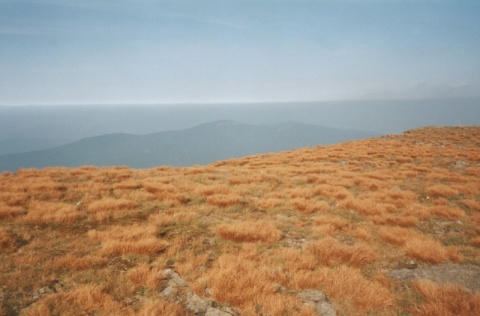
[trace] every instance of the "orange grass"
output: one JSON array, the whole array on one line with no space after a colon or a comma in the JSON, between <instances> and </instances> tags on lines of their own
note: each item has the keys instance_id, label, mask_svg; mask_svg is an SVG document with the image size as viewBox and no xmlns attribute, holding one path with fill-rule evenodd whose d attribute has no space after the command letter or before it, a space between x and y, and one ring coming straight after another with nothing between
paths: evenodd
<instances>
[{"instance_id":1,"label":"orange grass","mask_svg":"<svg viewBox=\"0 0 480 316\"><path fill-rule=\"evenodd\" d=\"M264 242L264 243L277 241L281 238L282 234L273 224L266 222L260 221L255 222L240 222L229 224L221 224L217 226L216 231L217 235L222 238L236 242Z\"/></svg>"},{"instance_id":2,"label":"orange grass","mask_svg":"<svg viewBox=\"0 0 480 316\"><path fill-rule=\"evenodd\" d=\"M117 254L124 255L130 253L145 255L152 255L164 250L168 246L168 242L155 237L156 231L155 227L136 225L126 227L122 226L113 226L109 229L105 231L90 230L87 235L94 241L101 241L103 254Z\"/></svg>"},{"instance_id":3,"label":"orange grass","mask_svg":"<svg viewBox=\"0 0 480 316\"><path fill-rule=\"evenodd\" d=\"M148 299L143 305L136 315L140 316L163 315L188 315L187 311L180 305L176 303L170 301L166 301L155 299Z\"/></svg>"},{"instance_id":4,"label":"orange grass","mask_svg":"<svg viewBox=\"0 0 480 316\"><path fill-rule=\"evenodd\" d=\"M377 262L379 256L368 246L363 244L350 246L342 243L330 237L326 237L316 242L308 243L307 249L316 256L317 261L321 264L325 265L334 266L343 263L345 263L354 267L363 267Z\"/></svg>"},{"instance_id":5,"label":"orange grass","mask_svg":"<svg viewBox=\"0 0 480 316\"><path fill-rule=\"evenodd\" d=\"M480 315L480 293L476 293L472 294L461 287L450 284L440 285L434 283L426 280L413 281L412 285L414 289L421 297L423 301L412 308L412 312L416 315L421 316L427 316L436 315L441 316L460 315L471 316Z\"/></svg>"},{"instance_id":6,"label":"orange grass","mask_svg":"<svg viewBox=\"0 0 480 316\"><path fill-rule=\"evenodd\" d=\"M454 196L459 194L459 191L449 186L442 184L436 184L428 187L427 186L426 192L429 196L434 197L443 197L448 198L446 197Z\"/></svg>"},{"instance_id":7,"label":"orange grass","mask_svg":"<svg viewBox=\"0 0 480 316\"><path fill-rule=\"evenodd\" d=\"M116 301L112 296L105 293L102 286L94 285L85 285L73 291L69 292L52 294L48 295L32 306L25 311L25 315L39 316L56 315L72 315L89 314L112 315L130 315L134 312L123 304Z\"/></svg>"},{"instance_id":8,"label":"orange grass","mask_svg":"<svg viewBox=\"0 0 480 316\"><path fill-rule=\"evenodd\" d=\"M341 266L330 269L323 268L319 273L320 284L329 297L338 302L339 307L343 309L347 315L364 315L373 310L381 310L392 306L395 302L393 294L379 282L370 280L364 277L360 270L344 266Z\"/></svg>"},{"instance_id":9,"label":"orange grass","mask_svg":"<svg viewBox=\"0 0 480 316\"><path fill-rule=\"evenodd\" d=\"M58 202L57 203L40 201L33 201L29 203L28 209L28 213L24 216L22 218L23 221L31 223L48 223L55 222L59 223L70 224L80 219L85 217L85 214L77 209L75 205Z\"/></svg>"},{"instance_id":10,"label":"orange grass","mask_svg":"<svg viewBox=\"0 0 480 316\"><path fill-rule=\"evenodd\" d=\"M463 258L456 250L451 248L447 248L443 246L439 243L435 241L424 239L415 238L407 241L403 247L407 254L409 254L411 257L427 263L440 263L449 260L456 262L461 262Z\"/></svg>"}]
</instances>

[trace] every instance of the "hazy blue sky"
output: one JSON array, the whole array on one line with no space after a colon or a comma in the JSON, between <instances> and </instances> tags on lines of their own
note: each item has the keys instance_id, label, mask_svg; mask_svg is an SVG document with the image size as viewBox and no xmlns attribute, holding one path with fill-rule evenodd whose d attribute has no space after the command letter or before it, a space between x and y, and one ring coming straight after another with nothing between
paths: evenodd
<instances>
[{"instance_id":1,"label":"hazy blue sky","mask_svg":"<svg viewBox=\"0 0 480 316\"><path fill-rule=\"evenodd\" d=\"M253 1L233 0L204 1L94 0L71 1L63 0L0 0L0 104L164 103L207 102L300 101L363 99L436 98L466 96L480 96L480 0L320 0L316 1L288 0Z\"/></svg>"}]
</instances>

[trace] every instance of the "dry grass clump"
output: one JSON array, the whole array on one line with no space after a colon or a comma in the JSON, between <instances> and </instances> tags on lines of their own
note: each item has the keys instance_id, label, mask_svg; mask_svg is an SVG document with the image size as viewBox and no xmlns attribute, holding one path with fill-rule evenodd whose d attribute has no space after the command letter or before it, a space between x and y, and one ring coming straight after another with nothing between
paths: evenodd
<instances>
[{"instance_id":1,"label":"dry grass clump","mask_svg":"<svg viewBox=\"0 0 480 316\"><path fill-rule=\"evenodd\" d=\"M316 226L314 229L315 232L322 234L333 235L341 231L345 231L349 228L350 224L348 221L342 218L338 217L324 215L322 216L318 216L313 219Z\"/></svg>"},{"instance_id":2,"label":"dry grass clump","mask_svg":"<svg viewBox=\"0 0 480 316\"><path fill-rule=\"evenodd\" d=\"M425 280L418 280L413 282L412 283L413 289L420 295L423 301L412 308L412 312L416 315L421 316L429 316L433 315L444 316L458 315L473 316L480 315L480 293L470 293L463 288L452 284L441 285Z\"/></svg>"},{"instance_id":3,"label":"dry grass clump","mask_svg":"<svg viewBox=\"0 0 480 316\"><path fill-rule=\"evenodd\" d=\"M293 207L297 210L301 212L309 213L320 212L325 212L329 210L330 206L327 202L323 201L312 200L306 199L301 199L298 198L294 199L290 202Z\"/></svg>"},{"instance_id":4,"label":"dry grass clump","mask_svg":"<svg viewBox=\"0 0 480 316\"><path fill-rule=\"evenodd\" d=\"M278 257L282 259L285 263L285 267L287 271L296 276L297 276L299 271L313 271L318 265L317 256L310 252L292 248L287 248L279 250ZM296 283L296 287L302 288L302 286Z\"/></svg>"},{"instance_id":5,"label":"dry grass clump","mask_svg":"<svg viewBox=\"0 0 480 316\"><path fill-rule=\"evenodd\" d=\"M20 219L25 222L32 223L44 223L46 224L54 222L57 223L70 224L80 219L85 217L85 214L77 209L75 205L59 202L55 202L33 201L29 203L28 209L28 213Z\"/></svg>"},{"instance_id":6,"label":"dry grass clump","mask_svg":"<svg viewBox=\"0 0 480 316\"><path fill-rule=\"evenodd\" d=\"M114 211L121 210L130 210L136 207L137 203L133 201L122 198L117 199L115 198L106 197L96 201L92 202L88 205L88 210L91 212Z\"/></svg>"},{"instance_id":7,"label":"dry grass clump","mask_svg":"<svg viewBox=\"0 0 480 316\"><path fill-rule=\"evenodd\" d=\"M336 302L339 308L347 315L365 315L376 310L380 311L388 308L395 304L395 299L392 293L379 282L365 278L359 269L345 266L341 266L328 269L324 267L317 276L320 280L321 287L326 292L327 296Z\"/></svg>"},{"instance_id":8,"label":"dry grass clump","mask_svg":"<svg viewBox=\"0 0 480 316\"><path fill-rule=\"evenodd\" d=\"M356 228L354 232L356 238L369 242L370 241L374 238L373 237L370 231L364 228L358 227L360 228Z\"/></svg>"},{"instance_id":9,"label":"dry grass clump","mask_svg":"<svg viewBox=\"0 0 480 316\"><path fill-rule=\"evenodd\" d=\"M278 287L277 281L280 277L275 270L268 266L259 265L255 257L250 255L245 256L229 255L223 255L217 259L212 269L207 276L207 285L212 291L213 296L216 301L225 304L240 307L242 314L251 315L271 314L274 315L315 315L309 307L304 306L300 300L294 297L277 292L276 288Z\"/></svg>"},{"instance_id":10,"label":"dry grass clump","mask_svg":"<svg viewBox=\"0 0 480 316\"><path fill-rule=\"evenodd\" d=\"M124 255L131 253L141 255L152 255L157 254L167 248L168 242L160 239L155 236L156 232L156 228L152 226L136 225L129 226L113 226L105 231L90 230L87 235L94 241L100 241L102 244L102 252L107 255L111 254Z\"/></svg>"},{"instance_id":11,"label":"dry grass clump","mask_svg":"<svg viewBox=\"0 0 480 316\"><path fill-rule=\"evenodd\" d=\"M222 207L222 208L234 206L241 203L243 199L242 197L237 195L231 194L215 194L207 197L207 202L210 204L215 206Z\"/></svg>"},{"instance_id":12,"label":"dry grass clump","mask_svg":"<svg viewBox=\"0 0 480 316\"><path fill-rule=\"evenodd\" d=\"M465 216L465 212L459 208L450 206L451 207L444 205L446 206L433 206L429 208L429 211L432 216L437 216L452 220L455 220L463 218Z\"/></svg>"},{"instance_id":13,"label":"dry grass clump","mask_svg":"<svg viewBox=\"0 0 480 316\"><path fill-rule=\"evenodd\" d=\"M378 231L379 236L387 242L394 245L401 246L406 253L413 258L423 262L437 264L446 261L461 262L463 258L456 249L445 247L438 242L412 230L398 227L392 227L390 228L380 228Z\"/></svg>"},{"instance_id":14,"label":"dry grass clump","mask_svg":"<svg viewBox=\"0 0 480 316\"><path fill-rule=\"evenodd\" d=\"M138 316L164 315L180 316L181 315L188 315L187 311L180 305L174 302L155 299L148 299L142 306L140 310L137 313Z\"/></svg>"},{"instance_id":15,"label":"dry grass clump","mask_svg":"<svg viewBox=\"0 0 480 316\"><path fill-rule=\"evenodd\" d=\"M326 237L318 241L309 243L307 246L308 251L309 251L316 256L317 262L324 265L333 266L340 264L347 264L353 267L365 267L378 261L378 255L369 246L362 244L349 246L338 241L330 237Z\"/></svg>"},{"instance_id":16,"label":"dry grass clump","mask_svg":"<svg viewBox=\"0 0 480 316\"><path fill-rule=\"evenodd\" d=\"M340 202L339 202L337 208L345 210L351 210L361 214L368 215L376 215L384 213L384 205L375 203L369 200L364 200L353 198L348 198Z\"/></svg>"},{"instance_id":17,"label":"dry grass clump","mask_svg":"<svg viewBox=\"0 0 480 316\"><path fill-rule=\"evenodd\" d=\"M261 242L266 243L279 241L283 233L276 228L274 224L268 222L262 221L257 221L253 222L249 221L247 222L238 222L230 224L221 224L217 226L216 231L217 235L222 238L236 242Z\"/></svg>"},{"instance_id":18,"label":"dry grass clump","mask_svg":"<svg viewBox=\"0 0 480 316\"><path fill-rule=\"evenodd\" d=\"M67 269L75 271L84 270L101 266L107 262L107 258L97 255L84 255L66 254L66 255L53 258L51 263L51 267L57 269Z\"/></svg>"},{"instance_id":19,"label":"dry grass clump","mask_svg":"<svg viewBox=\"0 0 480 316\"><path fill-rule=\"evenodd\" d=\"M480 212L480 202L476 200L469 198L465 198L460 202L465 206L469 208L469 209L473 211Z\"/></svg>"},{"instance_id":20,"label":"dry grass clump","mask_svg":"<svg viewBox=\"0 0 480 316\"><path fill-rule=\"evenodd\" d=\"M0 201L0 220L10 219L23 214L25 212L24 211L23 207L17 206L10 206L5 203L6 202Z\"/></svg>"},{"instance_id":21,"label":"dry grass clump","mask_svg":"<svg viewBox=\"0 0 480 316\"><path fill-rule=\"evenodd\" d=\"M403 248L407 254L408 254L413 258L427 263L431 263L435 264L443 262L449 260L456 262L461 262L463 258L455 249L443 247L439 242L422 238L416 238L407 241Z\"/></svg>"},{"instance_id":22,"label":"dry grass clump","mask_svg":"<svg viewBox=\"0 0 480 316\"><path fill-rule=\"evenodd\" d=\"M419 220L416 217L403 215L404 216L392 215L388 214L386 215L382 215L374 216L373 215L372 220L375 224L386 225L396 226L407 227L412 227L416 226Z\"/></svg>"},{"instance_id":23,"label":"dry grass clump","mask_svg":"<svg viewBox=\"0 0 480 316\"><path fill-rule=\"evenodd\" d=\"M189 211L166 211L168 212L151 215L149 217L149 222L159 226L166 226L173 225L181 223L189 223L195 220L199 217L198 213Z\"/></svg>"},{"instance_id":24,"label":"dry grass clump","mask_svg":"<svg viewBox=\"0 0 480 316\"><path fill-rule=\"evenodd\" d=\"M68 292L49 294L27 309L23 311L22 315L42 316L53 315L80 315L84 314L91 315L95 314L102 315L134 315L133 311L123 304L117 301L110 295L105 293L103 287L98 285L84 285L75 290Z\"/></svg>"},{"instance_id":25,"label":"dry grass clump","mask_svg":"<svg viewBox=\"0 0 480 316\"><path fill-rule=\"evenodd\" d=\"M398 227L381 227L378 231L378 235L387 242L394 245L403 246L408 240L415 239L421 239L423 236L416 232L412 230L404 228Z\"/></svg>"},{"instance_id":26,"label":"dry grass clump","mask_svg":"<svg viewBox=\"0 0 480 316\"><path fill-rule=\"evenodd\" d=\"M431 196L432 197L443 197L445 198L458 195L459 191L447 185L441 184L435 184L428 187L427 187L426 191L427 195Z\"/></svg>"},{"instance_id":27,"label":"dry grass clump","mask_svg":"<svg viewBox=\"0 0 480 316\"><path fill-rule=\"evenodd\" d=\"M16 243L15 242L15 241L10 235L4 228L0 226L0 250L6 250L14 247Z\"/></svg>"},{"instance_id":28,"label":"dry grass clump","mask_svg":"<svg viewBox=\"0 0 480 316\"><path fill-rule=\"evenodd\" d=\"M106 197L99 200L94 201L88 204L87 207L88 212L93 213L96 219L101 222L107 222L117 217L121 217L125 213L130 211L137 207L137 202L123 198L116 198Z\"/></svg>"},{"instance_id":29,"label":"dry grass clump","mask_svg":"<svg viewBox=\"0 0 480 316\"><path fill-rule=\"evenodd\" d=\"M160 282L164 277L161 270L157 267L152 267L147 263L144 262L131 269L127 273L127 278L133 283L137 285L141 285L151 290L153 290L157 288Z\"/></svg>"},{"instance_id":30,"label":"dry grass clump","mask_svg":"<svg viewBox=\"0 0 480 316\"><path fill-rule=\"evenodd\" d=\"M480 247L480 235L479 237L475 237L470 239L470 243L471 245L476 247Z\"/></svg>"}]
</instances>

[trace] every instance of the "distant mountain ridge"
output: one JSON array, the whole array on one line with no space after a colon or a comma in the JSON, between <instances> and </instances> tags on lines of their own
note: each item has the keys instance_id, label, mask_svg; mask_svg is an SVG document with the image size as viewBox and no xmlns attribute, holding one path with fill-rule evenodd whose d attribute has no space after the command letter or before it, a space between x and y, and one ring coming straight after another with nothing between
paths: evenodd
<instances>
[{"instance_id":1,"label":"distant mountain ridge","mask_svg":"<svg viewBox=\"0 0 480 316\"><path fill-rule=\"evenodd\" d=\"M4 155L8 154L19 153L48 149L70 143L72 140L53 138L54 139L38 138L12 138L4 140L0 140L0 155Z\"/></svg>"},{"instance_id":2,"label":"distant mountain ridge","mask_svg":"<svg viewBox=\"0 0 480 316\"><path fill-rule=\"evenodd\" d=\"M149 168L161 165L180 166L205 165L216 161L270 152L275 152L310 146L326 145L364 138L379 136L378 133L353 130L340 129L293 122L273 125L252 125L231 121L224 120L199 125L195 127L174 131L170 131L141 135L136 135L121 133L85 138L72 143L48 149L23 153L0 155L0 171L14 171L20 168L42 168L52 166L76 167L84 165L107 166L115 166L120 165L132 168Z\"/></svg>"}]
</instances>

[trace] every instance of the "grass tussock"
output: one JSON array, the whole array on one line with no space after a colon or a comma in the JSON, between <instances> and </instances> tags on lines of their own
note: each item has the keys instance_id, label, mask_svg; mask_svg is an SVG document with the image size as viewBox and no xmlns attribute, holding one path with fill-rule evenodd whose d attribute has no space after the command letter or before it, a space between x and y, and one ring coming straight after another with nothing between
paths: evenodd
<instances>
[{"instance_id":1,"label":"grass tussock","mask_svg":"<svg viewBox=\"0 0 480 316\"><path fill-rule=\"evenodd\" d=\"M448 260L455 262L461 262L463 258L455 249L443 247L439 242L430 240L423 239L411 239L406 242L403 248L408 255L415 259L428 263L432 263L434 264L441 263Z\"/></svg>"},{"instance_id":2,"label":"grass tussock","mask_svg":"<svg viewBox=\"0 0 480 316\"><path fill-rule=\"evenodd\" d=\"M437 315L442 316L459 315L472 316L480 314L480 293L477 292L472 294L464 288L450 284L441 285L425 280L413 281L412 285L415 291L419 294L422 299L422 302L412 308L412 312L418 316L424 316Z\"/></svg>"},{"instance_id":3,"label":"grass tussock","mask_svg":"<svg viewBox=\"0 0 480 316\"><path fill-rule=\"evenodd\" d=\"M366 279L359 269L344 266L341 266L330 269L323 268L319 273L320 283L329 297L335 300L344 312L349 315L365 315L372 311L386 309L392 306L395 302L394 295L378 281Z\"/></svg>"},{"instance_id":4,"label":"grass tussock","mask_svg":"<svg viewBox=\"0 0 480 316\"><path fill-rule=\"evenodd\" d=\"M103 286L93 285L86 285L70 292L52 294L48 295L27 309L22 314L28 316L67 315L96 314L105 315L133 315L133 311L123 304L117 301L110 295L105 293Z\"/></svg>"},{"instance_id":5,"label":"grass tussock","mask_svg":"<svg viewBox=\"0 0 480 316\"><path fill-rule=\"evenodd\" d=\"M355 267L362 267L370 265L374 263L378 260L378 256L368 245L362 244L350 246L342 243L330 237L326 237L318 241L309 243L307 247L308 251L315 255L318 263L325 265L332 266L338 265L343 263Z\"/></svg>"},{"instance_id":6,"label":"grass tussock","mask_svg":"<svg viewBox=\"0 0 480 316\"><path fill-rule=\"evenodd\" d=\"M216 229L216 233L219 237L236 242L263 242L261 243L276 242L281 238L282 234L273 224L267 222L261 221L254 222L238 222L230 224L220 224Z\"/></svg>"},{"instance_id":7,"label":"grass tussock","mask_svg":"<svg viewBox=\"0 0 480 316\"><path fill-rule=\"evenodd\" d=\"M435 184L428 187L427 187L426 191L427 195L431 196L432 197L441 197L445 198L458 195L459 191L455 189L450 186L442 184Z\"/></svg>"},{"instance_id":8,"label":"grass tussock","mask_svg":"<svg viewBox=\"0 0 480 316\"><path fill-rule=\"evenodd\" d=\"M85 217L85 214L77 209L75 205L64 203L59 203L40 201L32 201L28 207L28 213L21 218L25 222L38 224L42 223L47 224L52 222L57 223L70 224L80 219Z\"/></svg>"},{"instance_id":9,"label":"grass tussock","mask_svg":"<svg viewBox=\"0 0 480 316\"><path fill-rule=\"evenodd\" d=\"M114 226L105 231L92 230L88 232L88 235L92 240L101 242L102 250L104 254L108 255L113 254L124 255L128 254L151 255L157 254L166 249L169 243L156 237L156 229L153 227L137 225L132 226Z\"/></svg>"}]
</instances>

